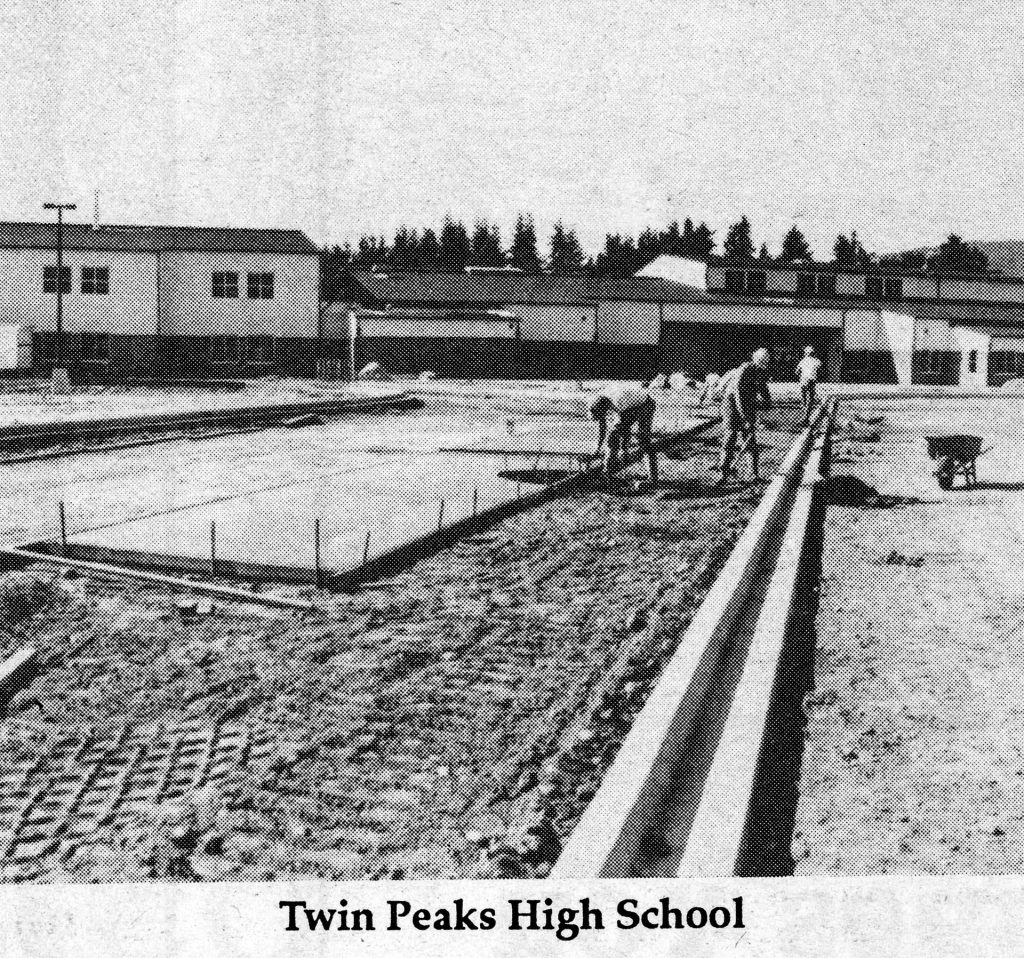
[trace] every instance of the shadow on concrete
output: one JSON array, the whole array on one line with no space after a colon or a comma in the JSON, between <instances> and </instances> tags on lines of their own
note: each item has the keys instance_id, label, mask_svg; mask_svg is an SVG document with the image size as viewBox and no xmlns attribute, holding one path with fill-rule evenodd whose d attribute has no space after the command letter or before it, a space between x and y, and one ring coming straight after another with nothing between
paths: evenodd
<instances>
[{"instance_id":1,"label":"shadow on concrete","mask_svg":"<svg viewBox=\"0 0 1024 958\"><path fill-rule=\"evenodd\" d=\"M790 622L789 635L778 666L779 672L765 727L765 741L752 794L745 839L736 874L747 876L784 876L793 874L795 866L791 851L801 775L806 717L803 706L804 697L815 688L816 622L818 613L824 514L827 504L826 496L816 496L797 584L794 618Z\"/></svg>"},{"instance_id":2,"label":"shadow on concrete","mask_svg":"<svg viewBox=\"0 0 1024 958\"><path fill-rule=\"evenodd\" d=\"M1008 491L1024 491L1024 481L1008 482L991 482L979 481L971 488L975 490ZM967 491L960 487L956 487L953 491Z\"/></svg>"}]
</instances>

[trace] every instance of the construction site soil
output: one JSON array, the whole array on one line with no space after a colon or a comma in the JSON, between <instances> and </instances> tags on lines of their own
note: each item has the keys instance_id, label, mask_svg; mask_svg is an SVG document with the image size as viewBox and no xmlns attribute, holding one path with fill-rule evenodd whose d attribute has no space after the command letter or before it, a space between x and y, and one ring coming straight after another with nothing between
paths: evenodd
<instances>
[{"instance_id":1,"label":"construction site soil","mask_svg":"<svg viewBox=\"0 0 1024 958\"><path fill-rule=\"evenodd\" d=\"M836 444L825 517L814 690L805 700L807 728L792 854L798 875L943 874L1020 874L1024 869L1024 709L1019 698L1024 675L1021 635L1024 628L1024 478L1018 449L1023 417L1020 399L996 395L986 398L844 402L853 419ZM978 461L979 485L972 489L940 490L925 450L925 436L962 433L981 436L992 452Z\"/></svg>"},{"instance_id":2,"label":"construction site soil","mask_svg":"<svg viewBox=\"0 0 1024 958\"><path fill-rule=\"evenodd\" d=\"M0 654L29 645L39 650L38 674L10 700L0 727L0 854L3 880L270 879L298 874L328 878L527 877L546 874L751 512L762 487L739 485L714 494L709 488L717 441L711 435L664 464L664 482L655 492L637 492L627 475L610 488L552 502L462 541L395 578L370 584L352 596L321 596L323 613L309 616L177 597L163 589L111 584L32 567L0 577ZM766 433L766 468L773 469L793 435L788 425Z\"/></svg>"}]
</instances>

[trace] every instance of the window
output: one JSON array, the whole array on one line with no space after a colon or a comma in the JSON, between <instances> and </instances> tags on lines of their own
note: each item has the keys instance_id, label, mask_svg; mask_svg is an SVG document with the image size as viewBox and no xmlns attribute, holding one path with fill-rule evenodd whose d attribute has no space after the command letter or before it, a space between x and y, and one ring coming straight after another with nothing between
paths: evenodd
<instances>
[{"instance_id":1,"label":"window","mask_svg":"<svg viewBox=\"0 0 1024 958\"><path fill-rule=\"evenodd\" d=\"M823 273L817 275L817 294L821 297L834 297L836 293L837 278L835 274L827 274Z\"/></svg>"},{"instance_id":2,"label":"window","mask_svg":"<svg viewBox=\"0 0 1024 958\"><path fill-rule=\"evenodd\" d=\"M989 380L996 383L1016 378L1024 378L1024 353L1006 350L1000 350L991 352L989 359Z\"/></svg>"},{"instance_id":3,"label":"window","mask_svg":"<svg viewBox=\"0 0 1024 958\"><path fill-rule=\"evenodd\" d=\"M239 343L237 338L225 336L211 337L210 343L209 358L210 364L237 364L239 357Z\"/></svg>"},{"instance_id":4,"label":"window","mask_svg":"<svg viewBox=\"0 0 1024 958\"><path fill-rule=\"evenodd\" d=\"M83 362L102 363L108 363L110 359L110 335L104 333L96 334L83 333L81 337L81 358Z\"/></svg>"},{"instance_id":5,"label":"window","mask_svg":"<svg viewBox=\"0 0 1024 958\"><path fill-rule=\"evenodd\" d=\"M269 364L274 362L274 341L271 337L263 336L247 337L244 343L244 355L246 363L255 364Z\"/></svg>"},{"instance_id":6,"label":"window","mask_svg":"<svg viewBox=\"0 0 1024 958\"><path fill-rule=\"evenodd\" d=\"M915 372L921 375L934 377L943 375L946 368L946 353L939 350L921 350L915 352L913 358Z\"/></svg>"},{"instance_id":7,"label":"window","mask_svg":"<svg viewBox=\"0 0 1024 958\"><path fill-rule=\"evenodd\" d=\"M257 273L249 272L248 277L247 290L249 299L272 299L274 295L274 274L271 272L261 272Z\"/></svg>"},{"instance_id":8,"label":"window","mask_svg":"<svg viewBox=\"0 0 1024 958\"><path fill-rule=\"evenodd\" d=\"M968 371L972 373L977 373L978 354L978 350L970 350L968 357Z\"/></svg>"},{"instance_id":9,"label":"window","mask_svg":"<svg viewBox=\"0 0 1024 958\"><path fill-rule=\"evenodd\" d=\"M236 272L214 272L212 275L212 296L215 298L238 298L239 294L239 274Z\"/></svg>"},{"instance_id":10,"label":"window","mask_svg":"<svg viewBox=\"0 0 1024 958\"><path fill-rule=\"evenodd\" d=\"M57 266L45 266L43 274L43 293L57 294ZM62 266L60 275L61 283L61 293L71 293L71 272L70 267Z\"/></svg>"},{"instance_id":11,"label":"window","mask_svg":"<svg viewBox=\"0 0 1024 958\"><path fill-rule=\"evenodd\" d=\"M761 294L765 292L766 288L766 273L763 271L751 271L747 273L747 291L756 294Z\"/></svg>"},{"instance_id":12,"label":"window","mask_svg":"<svg viewBox=\"0 0 1024 958\"><path fill-rule=\"evenodd\" d=\"M884 279L883 295L885 299L901 299L903 295L903 282L902 278L897 277Z\"/></svg>"},{"instance_id":13,"label":"window","mask_svg":"<svg viewBox=\"0 0 1024 958\"><path fill-rule=\"evenodd\" d=\"M728 292L741 293L744 289L744 272L739 270L726 270L725 275L725 290Z\"/></svg>"},{"instance_id":14,"label":"window","mask_svg":"<svg viewBox=\"0 0 1024 958\"><path fill-rule=\"evenodd\" d=\"M865 276L865 297L872 299L881 299L883 292L883 280L881 276L873 276Z\"/></svg>"},{"instance_id":15,"label":"window","mask_svg":"<svg viewBox=\"0 0 1024 958\"><path fill-rule=\"evenodd\" d=\"M109 291L109 267L82 267L81 274L81 293L86 294L96 294L107 295Z\"/></svg>"},{"instance_id":16,"label":"window","mask_svg":"<svg viewBox=\"0 0 1024 958\"><path fill-rule=\"evenodd\" d=\"M804 296L813 296L816 291L816 278L813 274L799 273L797 276L797 295Z\"/></svg>"}]
</instances>

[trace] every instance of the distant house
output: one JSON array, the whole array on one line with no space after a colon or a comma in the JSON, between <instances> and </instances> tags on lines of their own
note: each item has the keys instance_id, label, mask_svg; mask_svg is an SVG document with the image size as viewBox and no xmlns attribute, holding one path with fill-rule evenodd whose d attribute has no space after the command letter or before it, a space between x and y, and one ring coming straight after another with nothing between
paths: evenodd
<instances>
[{"instance_id":1,"label":"distant house","mask_svg":"<svg viewBox=\"0 0 1024 958\"><path fill-rule=\"evenodd\" d=\"M196 376L251 374L281 361L309 368L319 323L319 261L317 247L299 230L71 224L64 225L63 307L66 363L82 372L103 375L109 371ZM0 224L0 323L31 330L35 365L46 368L56 357L56 224L5 221Z\"/></svg>"}]
</instances>

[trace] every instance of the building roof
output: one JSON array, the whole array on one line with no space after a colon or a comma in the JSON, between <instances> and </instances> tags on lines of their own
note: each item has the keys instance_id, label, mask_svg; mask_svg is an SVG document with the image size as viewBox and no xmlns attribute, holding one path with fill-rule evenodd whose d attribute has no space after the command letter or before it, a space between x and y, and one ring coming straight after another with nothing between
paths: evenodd
<instances>
[{"instance_id":1,"label":"building roof","mask_svg":"<svg viewBox=\"0 0 1024 958\"><path fill-rule=\"evenodd\" d=\"M399 305L470 306L516 304L583 305L599 300L686 301L707 299L702 290L666 280L650 277L598 278L583 275L563 276L547 274L481 273L355 272L352 277L358 290L375 303Z\"/></svg>"},{"instance_id":2,"label":"building roof","mask_svg":"<svg viewBox=\"0 0 1024 958\"><path fill-rule=\"evenodd\" d=\"M301 230L194 227L102 224L97 228L87 223L65 223L63 227L63 246L70 250L89 250L143 252L181 251L270 253L315 255L319 252L316 246ZM0 222L0 248L29 249L52 249L56 247L57 227L55 222Z\"/></svg>"}]
</instances>

